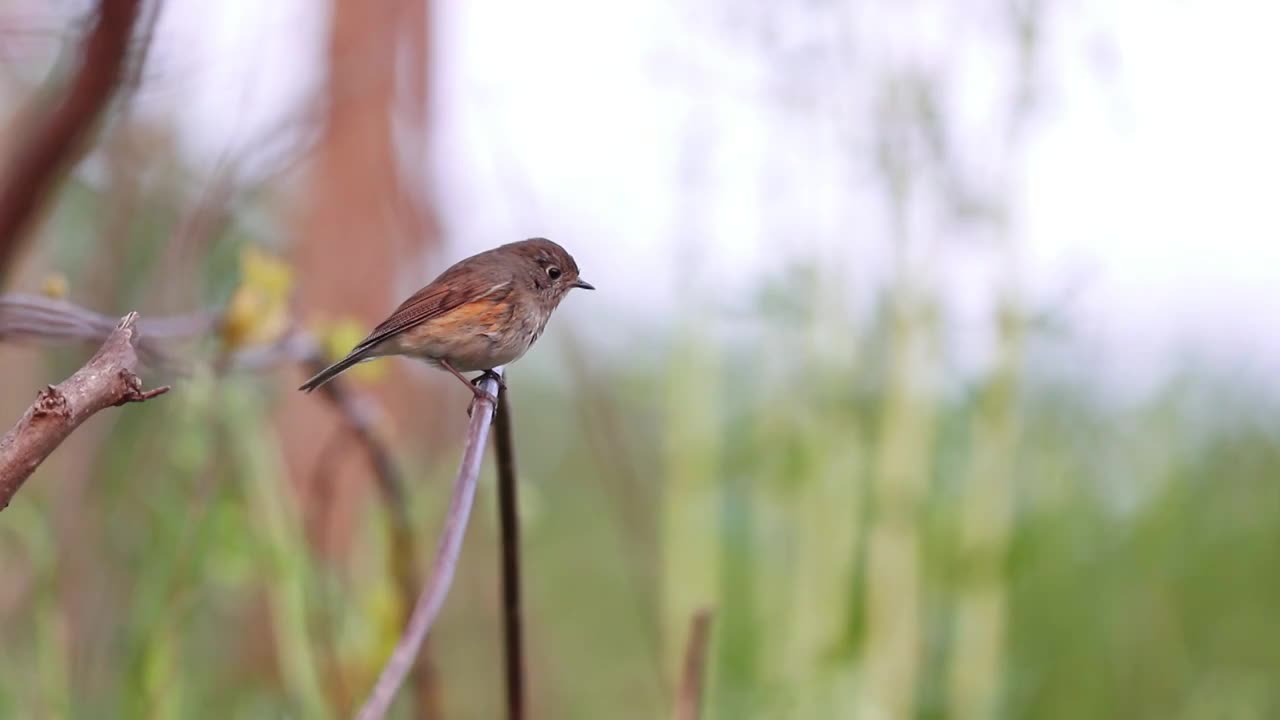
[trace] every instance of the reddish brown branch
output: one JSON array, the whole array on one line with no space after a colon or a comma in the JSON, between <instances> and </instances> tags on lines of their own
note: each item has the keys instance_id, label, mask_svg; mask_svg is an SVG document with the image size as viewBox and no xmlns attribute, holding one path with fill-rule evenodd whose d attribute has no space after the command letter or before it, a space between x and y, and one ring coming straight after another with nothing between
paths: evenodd
<instances>
[{"instance_id":1,"label":"reddish brown branch","mask_svg":"<svg viewBox=\"0 0 1280 720\"><path fill-rule=\"evenodd\" d=\"M476 486L495 406L491 400L477 398L472 404L466 444L433 566L420 594L409 622L369 697L357 716L357 720L381 720L386 714L412 666L426 637L440 610L451 585L474 498ZM496 398L500 387L494 378L486 378L480 387Z\"/></svg>"},{"instance_id":2,"label":"reddish brown branch","mask_svg":"<svg viewBox=\"0 0 1280 720\"><path fill-rule=\"evenodd\" d=\"M168 391L168 386L144 391L140 379L134 374L138 364L136 323L138 315L131 312L123 318L95 355L79 370L61 384L47 387L39 392L36 400L13 429L0 439L0 509L6 507L25 481L54 449L91 415L108 407L144 401Z\"/></svg>"},{"instance_id":3,"label":"reddish brown branch","mask_svg":"<svg viewBox=\"0 0 1280 720\"><path fill-rule=\"evenodd\" d=\"M31 126L31 136L13 145L14 156L8 161L0 178L0 279L9 270L21 244L23 234L60 175L76 158L124 74L125 60L142 0L101 0L94 20L84 40L79 63L65 93L47 113Z\"/></svg>"},{"instance_id":4,"label":"reddish brown branch","mask_svg":"<svg viewBox=\"0 0 1280 720\"><path fill-rule=\"evenodd\" d=\"M701 714L702 700L713 612L709 609L703 609L696 612L691 619L684 660L683 671L676 702L674 716L675 720L697 720Z\"/></svg>"}]
</instances>

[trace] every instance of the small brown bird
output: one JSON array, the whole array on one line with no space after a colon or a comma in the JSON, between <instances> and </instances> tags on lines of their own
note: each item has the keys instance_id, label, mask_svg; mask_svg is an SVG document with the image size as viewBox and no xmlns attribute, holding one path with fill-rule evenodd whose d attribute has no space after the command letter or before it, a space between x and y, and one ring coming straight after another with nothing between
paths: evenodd
<instances>
[{"instance_id":1,"label":"small brown bird","mask_svg":"<svg viewBox=\"0 0 1280 720\"><path fill-rule=\"evenodd\" d=\"M357 363L388 355L403 355L422 359L455 375L480 398L491 397L477 384L495 368L512 362L523 356L541 335L552 313L572 288L595 289L580 278L576 262L560 245L543 238L534 238L501 246L459 261L403 303L344 358L321 371L298 388L309 393ZM462 372L484 371L474 380L467 379Z\"/></svg>"}]
</instances>

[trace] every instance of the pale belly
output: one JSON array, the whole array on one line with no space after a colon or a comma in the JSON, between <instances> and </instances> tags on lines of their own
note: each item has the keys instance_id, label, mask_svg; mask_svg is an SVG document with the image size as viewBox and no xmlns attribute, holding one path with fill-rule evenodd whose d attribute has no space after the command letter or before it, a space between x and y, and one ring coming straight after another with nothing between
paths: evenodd
<instances>
[{"instance_id":1,"label":"pale belly","mask_svg":"<svg viewBox=\"0 0 1280 720\"><path fill-rule=\"evenodd\" d=\"M378 354L396 354L419 358L436 365L446 359L459 373L486 370L511 363L523 356L540 334L545 321L540 326L529 328L521 332L508 332L501 336L495 333L476 332L457 335L446 341L424 333L415 335L410 331L386 341Z\"/></svg>"},{"instance_id":2,"label":"pale belly","mask_svg":"<svg viewBox=\"0 0 1280 720\"><path fill-rule=\"evenodd\" d=\"M481 334L460 342L455 341L446 347L425 348L415 355L434 363L438 363L440 359L447 359L454 368L461 372L467 372L485 370L508 364L520 358L529 349L529 343L523 342L501 344Z\"/></svg>"}]
</instances>

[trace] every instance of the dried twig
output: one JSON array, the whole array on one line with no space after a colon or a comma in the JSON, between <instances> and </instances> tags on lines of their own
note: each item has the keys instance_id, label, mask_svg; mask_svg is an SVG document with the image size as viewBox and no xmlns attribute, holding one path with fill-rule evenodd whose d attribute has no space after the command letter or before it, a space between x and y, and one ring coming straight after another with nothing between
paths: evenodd
<instances>
[{"instance_id":1,"label":"dried twig","mask_svg":"<svg viewBox=\"0 0 1280 720\"><path fill-rule=\"evenodd\" d=\"M474 498L478 476L495 407L491 400L476 398L472 404L466 444L433 566L416 604L408 625L381 674L371 694L357 716L357 720L379 720L385 716L399 688L402 684L442 606L452 581ZM499 389L497 380L487 377L480 386L495 397Z\"/></svg>"},{"instance_id":2,"label":"dried twig","mask_svg":"<svg viewBox=\"0 0 1280 720\"><path fill-rule=\"evenodd\" d=\"M101 0L95 19L84 41L79 64L65 93L44 117L31 128L32 137L14 145L15 153L0 176L0 278L11 268L26 229L60 174L76 157L123 76L126 56L142 0Z\"/></svg>"},{"instance_id":3,"label":"dried twig","mask_svg":"<svg viewBox=\"0 0 1280 720\"><path fill-rule=\"evenodd\" d=\"M700 717L712 618L714 613L709 609L704 608L694 613L690 623L690 629L685 652L683 671L675 706L674 720L696 720Z\"/></svg>"},{"instance_id":4,"label":"dried twig","mask_svg":"<svg viewBox=\"0 0 1280 720\"><path fill-rule=\"evenodd\" d=\"M101 344L116 330L117 319L63 300L23 293L0 294L0 341L31 339L36 340L78 340ZM218 313L197 313L185 315L138 320L134 345L144 365L157 368L176 369L180 364L168 347L169 343L194 339L212 331Z\"/></svg>"},{"instance_id":5,"label":"dried twig","mask_svg":"<svg viewBox=\"0 0 1280 720\"><path fill-rule=\"evenodd\" d=\"M501 535L501 584L503 600L503 624L508 720L523 720L525 716L525 672L523 648L520 555L517 480L509 393L503 388L497 410L495 448Z\"/></svg>"},{"instance_id":6,"label":"dried twig","mask_svg":"<svg viewBox=\"0 0 1280 720\"><path fill-rule=\"evenodd\" d=\"M136 323L138 315L131 312L122 319L103 345L83 367L61 384L40 391L35 402L14 427L0 441L0 509L6 507L16 492L47 456L88 417L107 407L148 400L169 390L167 386L143 392L140 379L134 374L138 364Z\"/></svg>"}]
</instances>

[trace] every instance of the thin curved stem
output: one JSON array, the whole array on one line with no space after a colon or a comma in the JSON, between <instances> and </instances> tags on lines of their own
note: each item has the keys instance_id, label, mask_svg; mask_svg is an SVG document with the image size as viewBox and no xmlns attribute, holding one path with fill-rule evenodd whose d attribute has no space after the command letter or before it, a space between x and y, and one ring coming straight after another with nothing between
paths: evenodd
<instances>
[{"instance_id":1,"label":"thin curved stem","mask_svg":"<svg viewBox=\"0 0 1280 720\"><path fill-rule=\"evenodd\" d=\"M523 646L519 522L518 513L518 489L509 394L504 387L500 392L500 402L497 410L495 447L501 540L501 586L503 601L503 630L505 661L507 714L508 720L522 720L526 717L525 706L525 671Z\"/></svg>"},{"instance_id":2,"label":"thin curved stem","mask_svg":"<svg viewBox=\"0 0 1280 720\"><path fill-rule=\"evenodd\" d=\"M357 715L357 720L379 720L385 716L411 668L430 629L438 615L451 586L474 499L478 477L496 403L488 398L476 396L472 403L466 443L434 563L405 630L366 702ZM497 379L486 378L481 387L495 399L499 390ZM501 376L502 369L498 367L495 372Z\"/></svg>"}]
</instances>

